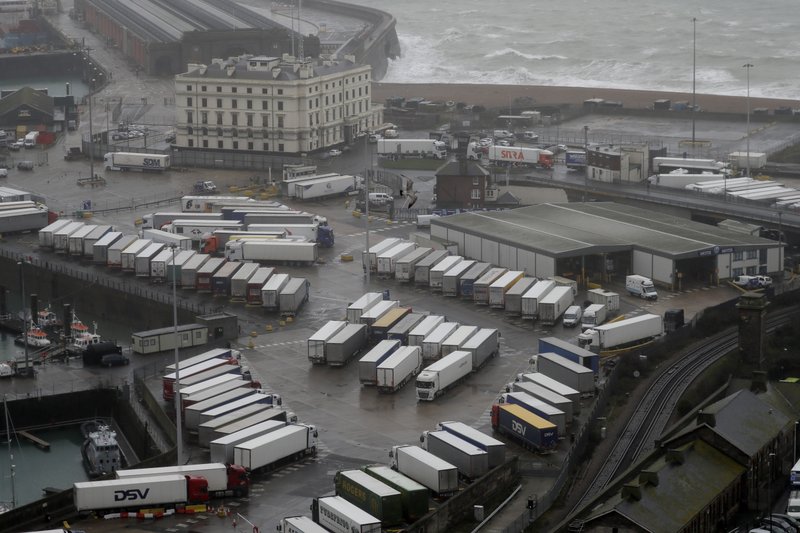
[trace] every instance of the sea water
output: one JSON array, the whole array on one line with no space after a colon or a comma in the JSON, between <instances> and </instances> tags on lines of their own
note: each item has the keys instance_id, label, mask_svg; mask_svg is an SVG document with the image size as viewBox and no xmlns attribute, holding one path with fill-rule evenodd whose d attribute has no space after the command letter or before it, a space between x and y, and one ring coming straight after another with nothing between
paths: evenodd
<instances>
[{"instance_id":1,"label":"sea water","mask_svg":"<svg viewBox=\"0 0 800 533\"><path fill-rule=\"evenodd\" d=\"M469 83L601 87L663 91L692 92L692 77L695 72L697 93L746 96L748 71L742 66L750 63L750 96L800 99L800 42L796 37L800 29L796 2L780 0L764 3L741 0L699 3L695 1L562 0L558 2L532 2L525 0L401 0L347 0L386 11L395 16L403 57L391 63L384 82L409 83ZM693 69L693 47L696 51L696 69ZM696 47L693 31L696 27Z\"/></svg>"}]
</instances>

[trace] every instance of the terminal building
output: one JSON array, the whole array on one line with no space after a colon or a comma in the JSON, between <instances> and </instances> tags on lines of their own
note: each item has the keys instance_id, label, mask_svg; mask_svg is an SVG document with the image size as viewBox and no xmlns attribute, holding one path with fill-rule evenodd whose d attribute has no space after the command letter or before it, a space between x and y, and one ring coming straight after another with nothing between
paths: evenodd
<instances>
[{"instance_id":1,"label":"terminal building","mask_svg":"<svg viewBox=\"0 0 800 533\"><path fill-rule=\"evenodd\" d=\"M374 128L383 123L383 107L371 103L371 66L354 64L351 58L340 60L302 60L284 54L284 57L244 56L227 60L214 60L210 65L192 64L187 72L176 76L176 145L182 149L199 149L293 153L313 152L352 141L358 133Z\"/></svg>"},{"instance_id":2,"label":"terminal building","mask_svg":"<svg viewBox=\"0 0 800 533\"><path fill-rule=\"evenodd\" d=\"M479 211L431 219L431 236L437 240L456 243L460 255L515 270L522 270L533 276L572 275L579 279L602 282L614 277L637 274L651 278L655 283L676 291L693 284L708 284L742 275L766 274L782 271L784 244L757 236L631 206L607 202L545 204L503 211Z\"/></svg>"}]
</instances>

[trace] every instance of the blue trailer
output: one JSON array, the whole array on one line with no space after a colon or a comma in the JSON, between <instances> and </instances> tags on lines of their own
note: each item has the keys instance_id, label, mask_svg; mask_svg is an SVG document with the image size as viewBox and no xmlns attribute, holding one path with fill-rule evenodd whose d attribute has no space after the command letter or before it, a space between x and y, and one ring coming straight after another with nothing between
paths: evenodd
<instances>
[{"instance_id":1,"label":"blue trailer","mask_svg":"<svg viewBox=\"0 0 800 533\"><path fill-rule=\"evenodd\" d=\"M553 337L544 337L539 339L538 353L554 353L582 366L589 368L595 373L599 373L600 360L599 355L563 340Z\"/></svg>"},{"instance_id":2,"label":"blue trailer","mask_svg":"<svg viewBox=\"0 0 800 533\"><path fill-rule=\"evenodd\" d=\"M491 421L493 429L499 433L516 440L525 448L541 451L551 451L558 445L557 429L556 425L546 420L518 405L500 404L494 404L491 411Z\"/></svg>"},{"instance_id":3,"label":"blue trailer","mask_svg":"<svg viewBox=\"0 0 800 533\"><path fill-rule=\"evenodd\" d=\"M474 283L493 266L490 263L480 262L473 265L468 271L463 274L459 280L459 293L462 299L472 300Z\"/></svg>"}]
</instances>

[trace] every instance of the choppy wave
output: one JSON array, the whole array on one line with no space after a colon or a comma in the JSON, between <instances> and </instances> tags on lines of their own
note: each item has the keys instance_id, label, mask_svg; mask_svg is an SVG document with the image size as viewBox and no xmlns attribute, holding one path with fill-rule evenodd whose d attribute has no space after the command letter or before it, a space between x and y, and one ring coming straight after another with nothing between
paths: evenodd
<instances>
[{"instance_id":1,"label":"choppy wave","mask_svg":"<svg viewBox=\"0 0 800 533\"><path fill-rule=\"evenodd\" d=\"M481 0L440 0L434 4L420 0L348 0L392 12L396 17L403 57L391 62L385 82L421 82L502 84L517 83L677 91L691 90L693 51L696 58L696 77L698 93L743 95L746 83L745 63L754 64L749 81L752 96L800 99L800 57L800 48L795 37L800 31L794 0L773 0L768 10L750 0L735 0L698 6L695 0L675 0L666 12L657 0L641 0L634 11L625 0L590 2L586 0L563 0L548 6L547 13L522 0L497 0L490 5ZM617 16L625 11L624 32Z\"/></svg>"}]
</instances>

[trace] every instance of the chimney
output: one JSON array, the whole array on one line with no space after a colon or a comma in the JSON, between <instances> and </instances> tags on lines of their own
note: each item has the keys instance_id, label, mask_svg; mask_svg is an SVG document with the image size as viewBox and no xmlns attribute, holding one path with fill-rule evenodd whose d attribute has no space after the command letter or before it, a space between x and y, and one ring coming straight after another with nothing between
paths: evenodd
<instances>
[{"instance_id":1,"label":"chimney","mask_svg":"<svg viewBox=\"0 0 800 533\"><path fill-rule=\"evenodd\" d=\"M273 79L277 79L281 72L281 68L279 67L273 67L271 71L273 78Z\"/></svg>"},{"instance_id":2,"label":"chimney","mask_svg":"<svg viewBox=\"0 0 800 533\"><path fill-rule=\"evenodd\" d=\"M621 493L622 498L629 501L637 501L641 500L642 496L641 489L640 485L633 483L628 483L623 485Z\"/></svg>"},{"instance_id":3,"label":"chimney","mask_svg":"<svg viewBox=\"0 0 800 533\"><path fill-rule=\"evenodd\" d=\"M698 412L697 419L697 424L705 424L711 427L715 427L716 423L715 414L711 413L703 412L702 410Z\"/></svg>"},{"instance_id":4,"label":"chimney","mask_svg":"<svg viewBox=\"0 0 800 533\"><path fill-rule=\"evenodd\" d=\"M205 75L207 71L207 66L205 65L201 65L199 71L200 75Z\"/></svg>"},{"instance_id":5,"label":"chimney","mask_svg":"<svg viewBox=\"0 0 800 533\"><path fill-rule=\"evenodd\" d=\"M225 66L226 73L228 77L232 77L235 71L235 64L230 64Z\"/></svg>"},{"instance_id":6,"label":"chimney","mask_svg":"<svg viewBox=\"0 0 800 533\"><path fill-rule=\"evenodd\" d=\"M668 449L666 455L666 460L669 464L674 465L680 465L685 462L684 451L677 449Z\"/></svg>"},{"instance_id":7,"label":"chimney","mask_svg":"<svg viewBox=\"0 0 800 533\"><path fill-rule=\"evenodd\" d=\"M654 470L642 470L639 475L639 481L640 485L644 485L648 484L654 486L658 486L659 482L658 476L658 472Z\"/></svg>"}]
</instances>

